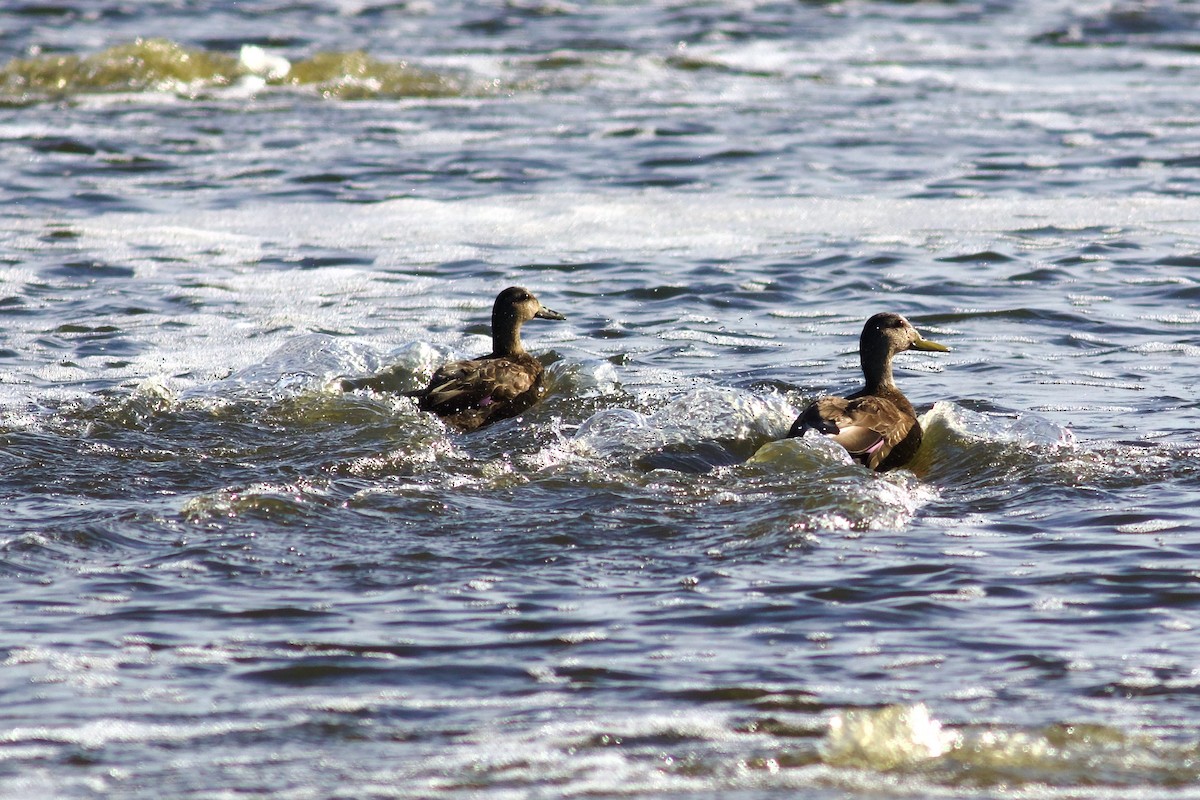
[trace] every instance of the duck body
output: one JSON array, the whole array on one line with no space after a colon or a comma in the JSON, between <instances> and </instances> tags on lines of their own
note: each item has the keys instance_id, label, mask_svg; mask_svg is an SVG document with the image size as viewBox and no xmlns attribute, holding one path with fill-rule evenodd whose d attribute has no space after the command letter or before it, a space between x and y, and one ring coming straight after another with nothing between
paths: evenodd
<instances>
[{"instance_id":1,"label":"duck body","mask_svg":"<svg viewBox=\"0 0 1200 800\"><path fill-rule=\"evenodd\" d=\"M919 449L923 434L913 406L893 382L891 361L895 354L909 349L944 352L949 350L945 346L922 338L908 321L898 314L880 313L868 319L860 338L860 360L866 384L862 390L845 397L823 397L810 404L797 418L789 431L788 437L804 436L808 429L829 436L844 447L854 460L875 471L886 471L907 465Z\"/></svg>"},{"instance_id":2,"label":"duck body","mask_svg":"<svg viewBox=\"0 0 1200 800\"><path fill-rule=\"evenodd\" d=\"M875 471L885 471L906 465L919 450L923 433L914 409L903 395L896 391L897 397L874 395L853 395L846 397L825 397L813 402L797 419L789 432L789 437L803 436L810 429L829 436L847 450L853 460Z\"/></svg>"},{"instance_id":3,"label":"duck body","mask_svg":"<svg viewBox=\"0 0 1200 800\"><path fill-rule=\"evenodd\" d=\"M492 313L492 352L479 358L455 361L444 364L434 373L426 388L405 394L416 399L419 410L436 414L449 425L462 432L472 431L497 421L517 416L538 402L545 394L542 363L524 349L520 336L521 325L532 319L564 320L565 316L544 307L532 293L521 287L508 287L497 296ZM385 370L377 375L342 382L343 389L349 390L363 388L383 391L391 388L397 377L394 372Z\"/></svg>"},{"instance_id":4,"label":"duck body","mask_svg":"<svg viewBox=\"0 0 1200 800\"><path fill-rule=\"evenodd\" d=\"M438 369L425 389L409 394L416 397L419 410L436 414L448 424L461 431L471 431L500 420L518 416L544 397L543 364L526 352L509 355L490 354L477 359L449 362Z\"/></svg>"}]
</instances>

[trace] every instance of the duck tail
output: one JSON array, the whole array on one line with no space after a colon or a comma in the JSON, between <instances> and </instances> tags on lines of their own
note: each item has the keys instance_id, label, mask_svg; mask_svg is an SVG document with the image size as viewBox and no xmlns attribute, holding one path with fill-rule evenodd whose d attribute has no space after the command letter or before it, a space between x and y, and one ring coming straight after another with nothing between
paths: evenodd
<instances>
[{"instance_id":1,"label":"duck tail","mask_svg":"<svg viewBox=\"0 0 1200 800\"><path fill-rule=\"evenodd\" d=\"M836 423L823 417L818 401L810 404L796 419L789 430L787 438L793 438L802 437L810 429L826 435L835 435L839 433L839 429Z\"/></svg>"}]
</instances>

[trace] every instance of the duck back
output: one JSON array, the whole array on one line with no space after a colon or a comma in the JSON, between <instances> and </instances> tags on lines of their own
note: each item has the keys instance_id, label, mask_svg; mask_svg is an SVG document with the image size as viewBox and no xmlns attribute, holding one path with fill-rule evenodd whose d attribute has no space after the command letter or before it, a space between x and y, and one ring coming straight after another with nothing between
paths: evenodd
<instances>
[{"instance_id":1,"label":"duck back","mask_svg":"<svg viewBox=\"0 0 1200 800\"><path fill-rule=\"evenodd\" d=\"M526 353L487 357L478 359L449 362L436 371L426 389L413 393L421 410L436 414L460 431L471 431L493 422L517 416L535 404L544 395L543 366L537 359Z\"/></svg>"},{"instance_id":2,"label":"duck back","mask_svg":"<svg viewBox=\"0 0 1200 800\"><path fill-rule=\"evenodd\" d=\"M846 397L824 397L812 402L797 419L788 434L792 437L801 436L810 429L829 436L844 447L854 460L873 470L885 471L906 465L920 448L922 431L910 402L897 390L883 390L872 394L860 393Z\"/></svg>"}]
</instances>

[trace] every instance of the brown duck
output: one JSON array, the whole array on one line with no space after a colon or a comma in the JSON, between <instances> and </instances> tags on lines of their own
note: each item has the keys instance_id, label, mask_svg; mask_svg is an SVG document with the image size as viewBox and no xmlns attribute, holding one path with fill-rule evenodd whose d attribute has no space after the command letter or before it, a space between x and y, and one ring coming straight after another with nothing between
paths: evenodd
<instances>
[{"instance_id":1,"label":"brown duck","mask_svg":"<svg viewBox=\"0 0 1200 800\"><path fill-rule=\"evenodd\" d=\"M491 353L476 359L455 361L443 365L435 372L426 388L406 394L417 399L419 409L437 415L457 430L466 432L521 414L544 396L543 365L523 348L520 336L521 325L532 319L564 320L566 316L544 307L532 293L522 287L510 287L499 293L493 307L491 332L493 344ZM385 372L377 376L342 382L343 388L349 390L361 388L382 389L394 377Z\"/></svg>"},{"instance_id":2,"label":"brown duck","mask_svg":"<svg viewBox=\"0 0 1200 800\"><path fill-rule=\"evenodd\" d=\"M873 470L884 471L907 465L919 449L922 431L913 406L894 384L891 362L895 354L908 350L948 352L946 346L924 339L904 317L893 313L880 313L871 317L866 323L860 337L859 353L866 384L863 389L846 397L823 397L810 404L792 425L788 437L802 436L810 429L830 436L847 450L854 460Z\"/></svg>"}]
</instances>

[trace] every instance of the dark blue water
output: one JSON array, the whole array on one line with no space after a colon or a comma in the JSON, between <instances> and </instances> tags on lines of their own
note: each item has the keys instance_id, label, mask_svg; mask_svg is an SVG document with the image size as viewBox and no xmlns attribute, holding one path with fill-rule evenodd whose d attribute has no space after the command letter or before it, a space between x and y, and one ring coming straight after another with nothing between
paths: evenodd
<instances>
[{"instance_id":1,"label":"dark blue water","mask_svg":"<svg viewBox=\"0 0 1200 800\"><path fill-rule=\"evenodd\" d=\"M1190 3L1005 3L149 3L61 3L0 8L0 318L0 690L0 795L25 798L434 797L1198 797L1200 406L1197 12ZM528 324L525 343L548 363L549 397L522 416L468 436L454 433L398 395L340 391L337 380L392 365L416 387L443 360L486 352L491 299L509 284L526 285L569 320ZM857 332L880 309L901 312L951 353L901 355L896 379L923 414L927 440L911 469L874 476L821 440L779 441L808 399L858 384ZM697 473L715 440L732 463Z\"/></svg>"}]
</instances>

